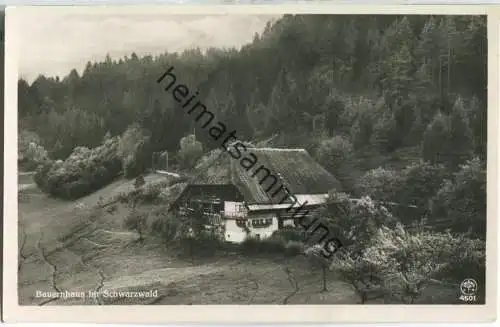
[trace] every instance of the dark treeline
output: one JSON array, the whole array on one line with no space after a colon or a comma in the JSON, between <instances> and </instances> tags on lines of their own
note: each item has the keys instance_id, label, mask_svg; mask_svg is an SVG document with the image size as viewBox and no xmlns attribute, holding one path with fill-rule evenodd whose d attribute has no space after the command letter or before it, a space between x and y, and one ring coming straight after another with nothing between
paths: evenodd
<instances>
[{"instance_id":1,"label":"dark treeline","mask_svg":"<svg viewBox=\"0 0 500 327\"><path fill-rule=\"evenodd\" d=\"M19 80L19 112L21 129L35 131L53 159L65 159L78 146L94 147L100 144L106 134L117 135L123 133L131 123L138 123L151 133L152 151L177 151L180 139L193 131L196 127L192 119L154 82L169 67L174 65L176 74L191 90L197 89L205 105L241 137L251 140L266 138L278 133L275 146L302 146L314 152L322 140L335 136L341 136L350 143L360 158L372 153L390 154L399 149L418 147L428 161L452 161L456 165L475 153L484 159L486 152L486 70L487 57L486 18L477 16L407 16L287 15L274 23L269 23L261 35L255 35L253 42L239 49L210 49L205 52L195 49L183 52L141 57L134 55L117 60L108 57L103 62L87 64L81 77L75 69L65 78L40 76L30 85L24 80ZM201 129L196 138L209 148L215 146Z\"/></svg>"}]
</instances>

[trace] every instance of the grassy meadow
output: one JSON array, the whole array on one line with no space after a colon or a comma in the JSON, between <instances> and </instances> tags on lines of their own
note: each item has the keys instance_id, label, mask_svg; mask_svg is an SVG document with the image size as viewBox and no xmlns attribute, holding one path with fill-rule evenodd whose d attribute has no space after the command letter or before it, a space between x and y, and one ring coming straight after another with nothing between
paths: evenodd
<instances>
[{"instance_id":1,"label":"grassy meadow","mask_svg":"<svg viewBox=\"0 0 500 327\"><path fill-rule=\"evenodd\" d=\"M33 187L20 191L19 210L19 244L20 248L19 283L19 304L24 305L74 305L139 304L187 305L206 304L357 304L357 298L351 287L336 278L335 271L328 272L328 292L321 292L322 282L320 271L311 269L310 264L304 256L286 258L282 255L262 254L244 256L237 252L223 251L209 258L191 260L177 256L177 250L168 247L158 238L149 235L144 242L137 242L137 235L122 228L122 222L129 209L119 202L113 212L97 208L97 204L133 187L131 181L119 180L92 194L77 201L64 201L52 198ZM69 292L82 291L139 291L158 290L158 296L154 298L120 298L116 297L55 299L35 297L37 291L52 292L65 290ZM435 285L419 301L423 303L449 303L458 297L458 289ZM163 178L157 175L148 175L145 180L151 182ZM20 176L20 184L29 184L29 176ZM149 205L140 209L152 212L159 209ZM371 303L383 303L381 299Z\"/></svg>"}]
</instances>

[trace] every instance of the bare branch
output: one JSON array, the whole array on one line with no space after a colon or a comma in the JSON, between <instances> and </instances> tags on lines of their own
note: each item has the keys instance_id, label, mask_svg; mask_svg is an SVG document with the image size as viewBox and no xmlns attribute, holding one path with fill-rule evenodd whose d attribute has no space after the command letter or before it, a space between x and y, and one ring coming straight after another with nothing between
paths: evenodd
<instances>
[{"instance_id":1,"label":"bare branch","mask_svg":"<svg viewBox=\"0 0 500 327\"><path fill-rule=\"evenodd\" d=\"M296 293L300 291L300 289L297 281L290 269L291 268L285 267L284 270L287 275L287 278L291 285L295 289L289 295L284 298L283 303L283 304L287 304L290 298L294 296Z\"/></svg>"},{"instance_id":2,"label":"bare branch","mask_svg":"<svg viewBox=\"0 0 500 327\"><path fill-rule=\"evenodd\" d=\"M18 271L18 273L21 269L22 263L26 260L28 256L25 255L24 252L25 247L27 238L27 234L26 233L23 225L21 223L19 227L20 228L21 236L21 243L19 246L19 251L18 249L19 254Z\"/></svg>"},{"instance_id":3,"label":"bare branch","mask_svg":"<svg viewBox=\"0 0 500 327\"><path fill-rule=\"evenodd\" d=\"M255 297L259 290L259 285L256 279L252 278L250 279L255 285L255 291L251 298L249 299L248 304L252 304L253 301Z\"/></svg>"}]
</instances>

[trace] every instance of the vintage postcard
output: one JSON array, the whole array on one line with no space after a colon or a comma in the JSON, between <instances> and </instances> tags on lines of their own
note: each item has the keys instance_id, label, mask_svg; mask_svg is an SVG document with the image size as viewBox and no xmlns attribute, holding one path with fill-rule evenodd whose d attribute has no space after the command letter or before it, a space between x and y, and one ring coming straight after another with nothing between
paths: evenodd
<instances>
[{"instance_id":1,"label":"vintage postcard","mask_svg":"<svg viewBox=\"0 0 500 327\"><path fill-rule=\"evenodd\" d=\"M3 313L5 321L28 321L134 323L226 323L445 322L491 321L496 319L498 139L498 9L486 6L382 6L279 5L273 6L200 6L10 7L6 8L5 69L5 144Z\"/></svg>"}]
</instances>

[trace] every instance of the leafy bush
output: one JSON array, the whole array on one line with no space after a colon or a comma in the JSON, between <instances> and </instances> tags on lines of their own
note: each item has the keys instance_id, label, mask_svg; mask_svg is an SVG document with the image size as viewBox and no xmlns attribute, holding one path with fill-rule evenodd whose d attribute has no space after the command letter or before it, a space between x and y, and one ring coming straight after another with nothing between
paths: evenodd
<instances>
[{"instance_id":1,"label":"leafy bush","mask_svg":"<svg viewBox=\"0 0 500 327\"><path fill-rule=\"evenodd\" d=\"M258 247L259 248L259 252L274 253L284 253L285 251L286 244L284 240L280 238L272 236L268 238L264 238L260 243Z\"/></svg>"},{"instance_id":2,"label":"leafy bush","mask_svg":"<svg viewBox=\"0 0 500 327\"><path fill-rule=\"evenodd\" d=\"M161 191L158 197L159 197L160 201L164 203L170 203L175 200L182 191L183 191L187 184L183 182L179 182L180 180L178 182L170 186L161 189Z\"/></svg>"},{"instance_id":3,"label":"leafy bush","mask_svg":"<svg viewBox=\"0 0 500 327\"><path fill-rule=\"evenodd\" d=\"M458 237L448 233L442 233L426 230L407 231L399 225L392 229L382 227L375 236L372 241L369 251L377 262L385 263L386 275L386 281L395 280L395 285L400 287L391 289L392 295L397 295L403 303L414 303L422 294L423 289L429 286L438 279L447 282L451 282L458 285L466 276L474 276L484 287L485 257L485 251L484 242L467 238L463 236Z\"/></svg>"},{"instance_id":4,"label":"leafy bush","mask_svg":"<svg viewBox=\"0 0 500 327\"><path fill-rule=\"evenodd\" d=\"M65 161L49 161L40 166L34 177L35 183L44 191L57 197L65 199L76 199L89 194L113 181L121 173L121 161L117 155L118 139L114 138L108 140L102 145L93 149L89 149L84 147L77 147Z\"/></svg>"},{"instance_id":5,"label":"leafy bush","mask_svg":"<svg viewBox=\"0 0 500 327\"><path fill-rule=\"evenodd\" d=\"M285 241L294 241L298 242L303 241L305 237L305 233L303 229L301 228L287 226L282 229L278 230L273 233L273 237L280 238Z\"/></svg>"},{"instance_id":6,"label":"leafy bush","mask_svg":"<svg viewBox=\"0 0 500 327\"><path fill-rule=\"evenodd\" d=\"M161 184L148 184L150 185L145 185L143 188L142 197L142 201L146 203L152 203L156 201L159 197L164 186Z\"/></svg>"},{"instance_id":7,"label":"leafy bush","mask_svg":"<svg viewBox=\"0 0 500 327\"><path fill-rule=\"evenodd\" d=\"M460 170L454 174L452 179L446 181L443 186L432 200L432 213L433 219L450 221L448 226L455 232L468 233L473 237L484 239L486 235L486 169L478 157L460 166Z\"/></svg>"},{"instance_id":8,"label":"leafy bush","mask_svg":"<svg viewBox=\"0 0 500 327\"><path fill-rule=\"evenodd\" d=\"M21 131L19 135L18 142L18 158L19 166L21 169L29 171L34 170L40 165L45 163L49 161L49 157L48 153L43 146L40 145L40 140L38 136L34 133L26 131Z\"/></svg>"},{"instance_id":9,"label":"leafy bush","mask_svg":"<svg viewBox=\"0 0 500 327\"><path fill-rule=\"evenodd\" d=\"M304 243L296 241L288 241L285 246L285 256L292 257L299 255L304 253L305 249Z\"/></svg>"},{"instance_id":10,"label":"leafy bush","mask_svg":"<svg viewBox=\"0 0 500 327\"><path fill-rule=\"evenodd\" d=\"M111 202L115 201L119 201L121 203L135 204L156 203L164 203L167 198L163 193L165 192L165 189L169 189L171 184L176 182L176 180L167 179L159 181L146 183L141 186L135 187L129 190L123 191L119 193L111 199Z\"/></svg>"},{"instance_id":11,"label":"leafy bush","mask_svg":"<svg viewBox=\"0 0 500 327\"><path fill-rule=\"evenodd\" d=\"M195 135L188 135L180 140L180 149L178 155L181 167L188 169L195 167L197 161L202 157L203 153L203 147L201 143L197 141Z\"/></svg>"},{"instance_id":12,"label":"leafy bush","mask_svg":"<svg viewBox=\"0 0 500 327\"><path fill-rule=\"evenodd\" d=\"M158 218L151 223L151 232L155 235L157 235L161 237L165 243L169 243L178 240L182 237L182 231L184 227L184 222L177 217L169 214L160 214Z\"/></svg>"},{"instance_id":13,"label":"leafy bush","mask_svg":"<svg viewBox=\"0 0 500 327\"><path fill-rule=\"evenodd\" d=\"M393 113L385 112L376 119L374 119L373 130L371 137L370 142L376 146L376 147L384 152L391 152L397 148L401 143L401 134L397 130L397 124L396 119ZM385 106L385 103L380 105Z\"/></svg>"},{"instance_id":14,"label":"leafy bush","mask_svg":"<svg viewBox=\"0 0 500 327\"><path fill-rule=\"evenodd\" d=\"M209 232L199 232L196 237L188 238L183 238L182 241L185 245L190 247L191 255L195 257L206 257L213 256L217 251L226 248L226 243L216 236Z\"/></svg>"},{"instance_id":15,"label":"leafy bush","mask_svg":"<svg viewBox=\"0 0 500 327\"><path fill-rule=\"evenodd\" d=\"M484 303L486 286L486 254L485 241L478 239L471 239L464 236L455 237L454 250L448 264L440 271L436 277L446 282L458 284L464 279L464 276L475 276L473 277L478 283L478 303Z\"/></svg>"},{"instance_id":16,"label":"leafy bush","mask_svg":"<svg viewBox=\"0 0 500 327\"><path fill-rule=\"evenodd\" d=\"M369 196L378 201L394 201L401 186L402 180L401 176L399 172L379 167L379 168L368 171L357 181L356 190L357 193L362 196Z\"/></svg>"},{"instance_id":17,"label":"leafy bush","mask_svg":"<svg viewBox=\"0 0 500 327\"><path fill-rule=\"evenodd\" d=\"M33 177L35 183L41 190L46 191L49 189L48 185L48 179L47 177L49 173L53 168L54 166L59 165L60 165L60 162L58 162L48 161L38 166L36 171Z\"/></svg>"},{"instance_id":18,"label":"leafy bush","mask_svg":"<svg viewBox=\"0 0 500 327\"><path fill-rule=\"evenodd\" d=\"M134 178L144 172L151 162L152 159L149 151L150 141L150 133L134 123L133 125L129 126L120 139L118 150L118 154L122 160L124 175L127 178Z\"/></svg>"},{"instance_id":19,"label":"leafy bush","mask_svg":"<svg viewBox=\"0 0 500 327\"><path fill-rule=\"evenodd\" d=\"M124 177L129 179L133 178L137 176L141 173L141 171L138 164L136 160L136 156L130 155L125 158L122 160Z\"/></svg>"},{"instance_id":20,"label":"leafy bush","mask_svg":"<svg viewBox=\"0 0 500 327\"><path fill-rule=\"evenodd\" d=\"M399 203L415 205L421 209L422 215L428 212L430 201L436 194L443 184L446 173L444 166L440 165L432 165L422 161L414 164L404 169L401 174L402 181L401 186L397 191L395 198Z\"/></svg>"},{"instance_id":21,"label":"leafy bush","mask_svg":"<svg viewBox=\"0 0 500 327\"><path fill-rule=\"evenodd\" d=\"M322 140L316 149L314 157L319 163L335 176L342 184L344 188L350 191L354 185L353 178L353 161L354 157L353 152L353 146L348 138L341 136L334 136L333 138Z\"/></svg>"},{"instance_id":22,"label":"leafy bush","mask_svg":"<svg viewBox=\"0 0 500 327\"><path fill-rule=\"evenodd\" d=\"M285 242L281 238L277 237L272 237L260 239L250 236L245 239L240 245L241 251L245 254L256 254L279 253L285 253Z\"/></svg>"},{"instance_id":23,"label":"leafy bush","mask_svg":"<svg viewBox=\"0 0 500 327\"><path fill-rule=\"evenodd\" d=\"M377 257L366 248L361 251L357 248L353 248L349 246L341 249L332 259L330 265L330 269L335 270L337 276L343 281L351 285L354 289L356 294L359 296L360 304L364 304L368 301L386 296L387 292L384 281L387 277L386 272L387 266L384 258Z\"/></svg>"},{"instance_id":24,"label":"leafy bush","mask_svg":"<svg viewBox=\"0 0 500 327\"><path fill-rule=\"evenodd\" d=\"M434 118L427 127L424 133L424 138L422 144L422 155L425 160L430 162L433 164L438 163L445 164L449 158L447 156L448 153L447 148L449 145L450 125L450 121L449 117L440 112L437 112Z\"/></svg>"},{"instance_id":25,"label":"leafy bush","mask_svg":"<svg viewBox=\"0 0 500 327\"><path fill-rule=\"evenodd\" d=\"M258 252L259 252L259 246L261 241L258 239L254 237L247 237L241 244L240 242L240 247L243 253L246 254L254 254Z\"/></svg>"},{"instance_id":26,"label":"leafy bush","mask_svg":"<svg viewBox=\"0 0 500 327\"><path fill-rule=\"evenodd\" d=\"M316 213L319 216L323 217L340 240L345 246L352 245L360 249L364 249L381 226L395 226L398 220L388 211L386 207L366 196L359 199L352 199L347 194L341 193L332 193L329 197L327 205Z\"/></svg>"},{"instance_id":27,"label":"leafy bush","mask_svg":"<svg viewBox=\"0 0 500 327\"><path fill-rule=\"evenodd\" d=\"M129 214L126 218L124 222L124 226L125 228L130 230L137 231L137 232L139 236L139 241L143 241L144 237L144 234L147 228L147 214L145 213L140 212L136 210L131 210Z\"/></svg>"}]
</instances>

